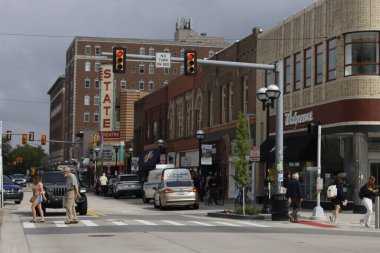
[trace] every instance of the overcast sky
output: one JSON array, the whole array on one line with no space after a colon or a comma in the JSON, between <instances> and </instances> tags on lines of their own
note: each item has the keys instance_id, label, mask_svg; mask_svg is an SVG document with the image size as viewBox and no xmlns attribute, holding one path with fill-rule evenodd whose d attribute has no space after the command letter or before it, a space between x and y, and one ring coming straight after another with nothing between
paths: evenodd
<instances>
[{"instance_id":1,"label":"overcast sky","mask_svg":"<svg viewBox=\"0 0 380 253\"><path fill-rule=\"evenodd\" d=\"M3 133L10 129L15 133L26 133L34 131L38 140L41 134L49 134L49 97L47 93L59 75L65 74L65 51L75 36L161 39L172 40L176 22L178 17L193 18L194 29L199 33L204 32L211 36L223 36L227 42L232 42L250 34L253 27L260 27L266 30L279 23L280 21L314 2L313 0L179 0L0 0L0 119L3 123ZM14 136L12 141L13 146L21 143L21 136Z\"/></svg>"}]
</instances>

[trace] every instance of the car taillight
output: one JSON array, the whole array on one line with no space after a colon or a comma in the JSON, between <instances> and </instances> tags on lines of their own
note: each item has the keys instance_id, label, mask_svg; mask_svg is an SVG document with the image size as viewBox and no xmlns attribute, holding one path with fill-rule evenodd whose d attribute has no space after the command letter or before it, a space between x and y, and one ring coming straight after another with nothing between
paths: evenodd
<instances>
[{"instance_id":1,"label":"car taillight","mask_svg":"<svg viewBox=\"0 0 380 253\"><path fill-rule=\"evenodd\" d=\"M197 188L193 188L192 191L193 192L197 192Z\"/></svg>"},{"instance_id":2,"label":"car taillight","mask_svg":"<svg viewBox=\"0 0 380 253\"><path fill-rule=\"evenodd\" d=\"M174 192L170 189L164 189L163 192L166 193L171 193Z\"/></svg>"}]
</instances>

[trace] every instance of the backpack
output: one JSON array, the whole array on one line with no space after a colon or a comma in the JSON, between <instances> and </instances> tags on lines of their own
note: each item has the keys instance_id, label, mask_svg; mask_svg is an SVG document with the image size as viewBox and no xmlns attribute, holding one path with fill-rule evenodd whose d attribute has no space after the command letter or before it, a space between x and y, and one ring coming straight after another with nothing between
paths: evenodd
<instances>
[{"instance_id":1,"label":"backpack","mask_svg":"<svg viewBox=\"0 0 380 253\"><path fill-rule=\"evenodd\" d=\"M363 198L365 194L365 188L363 188L367 186L365 185L364 185L360 188L359 193L359 198L362 199L363 199Z\"/></svg>"},{"instance_id":2,"label":"backpack","mask_svg":"<svg viewBox=\"0 0 380 253\"><path fill-rule=\"evenodd\" d=\"M332 185L328 187L327 190L327 198L335 198L337 195L337 189L336 185Z\"/></svg>"}]
</instances>

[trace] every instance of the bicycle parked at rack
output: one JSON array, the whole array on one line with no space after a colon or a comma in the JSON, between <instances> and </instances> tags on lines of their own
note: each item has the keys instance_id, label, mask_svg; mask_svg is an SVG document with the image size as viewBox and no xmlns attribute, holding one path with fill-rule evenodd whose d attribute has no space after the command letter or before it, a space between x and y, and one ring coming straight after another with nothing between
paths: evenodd
<instances>
[{"instance_id":1,"label":"bicycle parked at rack","mask_svg":"<svg viewBox=\"0 0 380 253\"><path fill-rule=\"evenodd\" d=\"M235 199L235 208L237 208L243 205L243 190L241 189L239 189L239 193ZM250 205L251 204L251 200L248 197L248 191L249 187L245 187L244 196L245 194L244 201L246 205Z\"/></svg>"},{"instance_id":2,"label":"bicycle parked at rack","mask_svg":"<svg viewBox=\"0 0 380 253\"><path fill-rule=\"evenodd\" d=\"M204 204L207 205L212 205L213 201L216 205L220 205L220 206L224 205L224 199L221 193L216 189L208 189L203 199Z\"/></svg>"}]
</instances>

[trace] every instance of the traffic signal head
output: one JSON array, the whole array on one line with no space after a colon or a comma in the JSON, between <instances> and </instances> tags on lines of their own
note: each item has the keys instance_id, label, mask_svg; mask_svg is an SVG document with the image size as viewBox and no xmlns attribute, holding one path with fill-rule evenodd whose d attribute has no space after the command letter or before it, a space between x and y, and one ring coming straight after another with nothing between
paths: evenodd
<instances>
[{"instance_id":1,"label":"traffic signal head","mask_svg":"<svg viewBox=\"0 0 380 253\"><path fill-rule=\"evenodd\" d=\"M27 134L22 134L22 144L25 144L23 145L27 144L27 137L28 139Z\"/></svg>"},{"instance_id":2,"label":"traffic signal head","mask_svg":"<svg viewBox=\"0 0 380 253\"><path fill-rule=\"evenodd\" d=\"M114 47L113 50L113 72L116 73L125 73L126 71L126 58L125 56L126 52L126 48L118 47Z\"/></svg>"},{"instance_id":3,"label":"traffic signal head","mask_svg":"<svg viewBox=\"0 0 380 253\"><path fill-rule=\"evenodd\" d=\"M41 145L46 145L46 135L41 135Z\"/></svg>"},{"instance_id":4,"label":"traffic signal head","mask_svg":"<svg viewBox=\"0 0 380 253\"><path fill-rule=\"evenodd\" d=\"M29 141L34 141L34 132L29 132Z\"/></svg>"},{"instance_id":5,"label":"traffic signal head","mask_svg":"<svg viewBox=\"0 0 380 253\"><path fill-rule=\"evenodd\" d=\"M12 136L12 131L7 131L6 134L6 140L9 141L11 140Z\"/></svg>"},{"instance_id":6,"label":"traffic signal head","mask_svg":"<svg viewBox=\"0 0 380 253\"><path fill-rule=\"evenodd\" d=\"M184 56L184 69L185 75L196 75L197 69L197 52L194 50L186 50Z\"/></svg>"}]
</instances>

